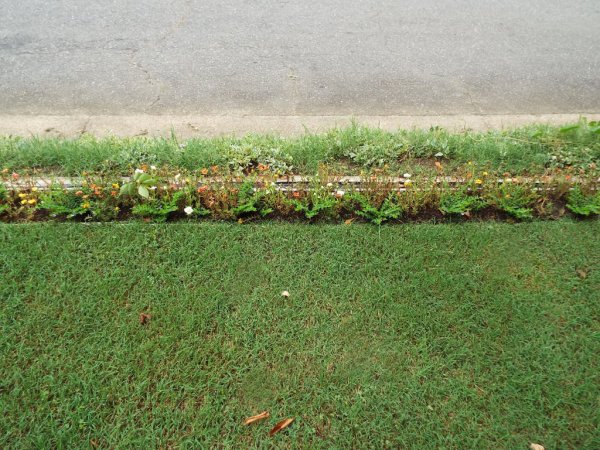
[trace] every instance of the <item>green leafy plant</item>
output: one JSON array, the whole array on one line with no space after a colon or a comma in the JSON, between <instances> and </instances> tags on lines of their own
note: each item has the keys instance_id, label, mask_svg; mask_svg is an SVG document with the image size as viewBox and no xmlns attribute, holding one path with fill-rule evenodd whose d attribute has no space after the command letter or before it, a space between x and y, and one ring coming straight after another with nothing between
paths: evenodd
<instances>
[{"instance_id":1,"label":"green leafy plant","mask_svg":"<svg viewBox=\"0 0 600 450\"><path fill-rule=\"evenodd\" d=\"M10 207L8 203L9 198L8 191L4 185L4 184L0 183L0 215L1 215L8 211Z\"/></svg>"},{"instance_id":2,"label":"green leafy plant","mask_svg":"<svg viewBox=\"0 0 600 450\"><path fill-rule=\"evenodd\" d=\"M254 180L248 180L243 183L240 188L238 194L237 205L232 210L232 212L237 218L257 211L263 218L274 211L272 208L262 205L262 201L266 195L266 191L257 190L254 186Z\"/></svg>"},{"instance_id":3,"label":"green leafy plant","mask_svg":"<svg viewBox=\"0 0 600 450\"><path fill-rule=\"evenodd\" d=\"M160 162L156 154L148 148L148 142L144 139L142 140L130 140L126 141L128 145L127 145L120 151L115 160L119 162L122 167L138 167L143 164L156 164Z\"/></svg>"},{"instance_id":4,"label":"green leafy plant","mask_svg":"<svg viewBox=\"0 0 600 450\"><path fill-rule=\"evenodd\" d=\"M358 193L350 194L350 200L358 204L358 208L354 209L354 213L377 225L381 225L383 222L394 219L398 219L401 215L403 211L402 207L397 202L393 195L391 195L384 199L378 207L374 206L363 194Z\"/></svg>"},{"instance_id":5,"label":"green leafy plant","mask_svg":"<svg viewBox=\"0 0 600 450\"><path fill-rule=\"evenodd\" d=\"M357 147L345 149L342 154L357 164L366 167L380 167L393 162L397 160L402 150L402 144L397 144L392 147L375 143L366 143Z\"/></svg>"},{"instance_id":6,"label":"green leafy plant","mask_svg":"<svg viewBox=\"0 0 600 450\"><path fill-rule=\"evenodd\" d=\"M174 193L171 198L152 198L136 205L132 209L132 213L137 216L144 218L148 218L158 222L162 222L166 221L171 213L178 211L180 202L184 197L185 194L181 191L179 191Z\"/></svg>"},{"instance_id":7,"label":"green leafy plant","mask_svg":"<svg viewBox=\"0 0 600 450\"><path fill-rule=\"evenodd\" d=\"M468 192L464 189L453 191L446 190L442 192L440 199L440 204L439 209L445 214L449 214L464 215L474 211L480 210L486 206L486 202L481 198Z\"/></svg>"},{"instance_id":8,"label":"green leafy plant","mask_svg":"<svg viewBox=\"0 0 600 450\"><path fill-rule=\"evenodd\" d=\"M586 217L600 214L600 192L596 192L595 194L590 194L586 195L579 186L575 186L568 194L566 207L575 214Z\"/></svg>"},{"instance_id":9,"label":"green leafy plant","mask_svg":"<svg viewBox=\"0 0 600 450\"><path fill-rule=\"evenodd\" d=\"M292 162L292 157L288 154L284 153L280 148L274 147L260 147L248 142L229 146L225 155L227 166L234 172L246 171L262 166L276 172L283 173L291 172L293 167Z\"/></svg>"},{"instance_id":10,"label":"green leafy plant","mask_svg":"<svg viewBox=\"0 0 600 450\"><path fill-rule=\"evenodd\" d=\"M91 204L88 200L83 198L74 191L65 190L64 188L55 186L40 196L40 201L38 209L47 211L52 217L58 217L63 216L69 219L81 216L85 216L89 214Z\"/></svg>"},{"instance_id":11,"label":"green leafy plant","mask_svg":"<svg viewBox=\"0 0 600 450\"><path fill-rule=\"evenodd\" d=\"M492 196L490 201L499 209L520 220L527 220L533 218L533 209L532 207L539 196L528 186L519 185L510 183L504 183Z\"/></svg>"},{"instance_id":12,"label":"green leafy plant","mask_svg":"<svg viewBox=\"0 0 600 450\"><path fill-rule=\"evenodd\" d=\"M307 219L312 219L320 215L326 215L331 213L336 203L336 199L332 196L330 192L319 187L314 187L304 199L292 199L291 201L294 206L296 212L300 212L304 214Z\"/></svg>"},{"instance_id":13,"label":"green leafy plant","mask_svg":"<svg viewBox=\"0 0 600 450\"><path fill-rule=\"evenodd\" d=\"M124 195L132 197L136 196L136 194L146 199L150 198L149 197L149 189L157 184L157 179L150 175L144 172L136 171L133 176L131 181L122 185L120 191L120 195Z\"/></svg>"}]
</instances>

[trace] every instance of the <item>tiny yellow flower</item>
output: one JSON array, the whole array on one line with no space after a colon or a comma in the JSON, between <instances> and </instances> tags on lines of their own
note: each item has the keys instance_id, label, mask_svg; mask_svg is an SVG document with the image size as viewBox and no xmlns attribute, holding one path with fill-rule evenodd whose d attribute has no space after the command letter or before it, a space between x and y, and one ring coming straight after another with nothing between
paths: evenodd
<instances>
[{"instance_id":1,"label":"tiny yellow flower","mask_svg":"<svg viewBox=\"0 0 600 450\"><path fill-rule=\"evenodd\" d=\"M119 184L117 183L113 183L112 186L112 188L117 189L119 188Z\"/></svg>"},{"instance_id":2,"label":"tiny yellow flower","mask_svg":"<svg viewBox=\"0 0 600 450\"><path fill-rule=\"evenodd\" d=\"M37 187L33 187L32 186L31 191L34 192L38 191L38 188Z\"/></svg>"},{"instance_id":3,"label":"tiny yellow flower","mask_svg":"<svg viewBox=\"0 0 600 450\"><path fill-rule=\"evenodd\" d=\"M36 204L37 202L37 200L35 199L31 199L27 201L29 202L28 203L32 205Z\"/></svg>"},{"instance_id":4,"label":"tiny yellow flower","mask_svg":"<svg viewBox=\"0 0 600 450\"><path fill-rule=\"evenodd\" d=\"M486 171L485 171L481 174L485 177L486 176L488 176L488 172Z\"/></svg>"},{"instance_id":5,"label":"tiny yellow flower","mask_svg":"<svg viewBox=\"0 0 600 450\"><path fill-rule=\"evenodd\" d=\"M114 209L115 211L119 211L120 209L117 205Z\"/></svg>"},{"instance_id":6,"label":"tiny yellow flower","mask_svg":"<svg viewBox=\"0 0 600 450\"><path fill-rule=\"evenodd\" d=\"M412 181L410 180L405 180L404 185L405 186L410 186L412 185Z\"/></svg>"},{"instance_id":7,"label":"tiny yellow flower","mask_svg":"<svg viewBox=\"0 0 600 450\"><path fill-rule=\"evenodd\" d=\"M472 161L468 161L468 165L473 165L473 162Z\"/></svg>"},{"instance_id":8,"label":"tiny yellow flower","mask_svg":"<svg viewBox=\"0 0 600 450\"><path fill-rule=\"evenodd\" d=\"M19 198L23 198L27 197L27 194L23 193L19 193L18 196Z\"/></svg>"},{"instance_id":9,"label":"tiny yellow flower","mask_svg":"<svg viewBox=\"0 0 600 450\"><path fill-rule=\"evenodd\" d=\"M85 208L86 209L90 207L90 203L88 202L86 202L82 204L82 208Z\"/></svg>"},{"instance_id":10,"label":"tiny yellow flower","mask_svg":"<svg viewBox=\"0 0 600 450\"><path fill-rule=\"evenodd\" d=\"M510 194L506 194L505 197L506 199L507 197L507 199L511 197Z\"/></svg>"},{"instance_id":11,"label":"tiny yellow flower","mask_svg":"<svg viewBox=\"0 0 600 450\"><path fill-rule=\"evenodd\" d=\"M476 179L475 181L475 185L476 184L480 185L484 182L480 179Z\"/></svg>"},{"instance_id":12,"label":"tiny yellow flower","mask_svg":"<svg viewBox=\"0 0 600 450\"><path fill-rule=\"evenodd\" d=\"M23 205L27 203L27 199L26 201L25 199L20 202L22 205Z\"/></svg>"}]
</instances>

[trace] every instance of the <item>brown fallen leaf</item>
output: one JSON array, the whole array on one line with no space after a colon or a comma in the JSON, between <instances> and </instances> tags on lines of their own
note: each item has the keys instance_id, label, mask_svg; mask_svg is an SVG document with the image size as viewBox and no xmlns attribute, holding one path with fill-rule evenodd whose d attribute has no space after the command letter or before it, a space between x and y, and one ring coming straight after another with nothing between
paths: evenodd
<instances>
[{"instance_id":1,"label":"brown fallen leaf","mask_svg":"<svg viewBox=\"0 0 600 450\"><path fill-rule=\"evenodd\" d=\"M256 422L267 418L270 417L270 413L267 411L262 412L262 413L249 417L244 421L244 425L249 425Z\"/></svg>"},{"instance_id":2,"label":"brown fallen leaf","mask_svg":"<svg viewBox=\"0 0 600 450\"><path fill-rule=\"evenodd\" d=\"M272 436L284 429L288 427L294 420L294 418L290 418L282 420L278 423L270 430L269 435L270 436Z\"/></svg>"},{"instance_id":3,"label":"brown fallen leaf","mask_svg":"<svg viewBox=\"0 0 600 450\"><path fill-rule=\"evenodd\" d=\"M585 279L587 277L588 273L588 271L583 269L577 269L576 272L580 279Z\"/></svg>"},{"instance_id":4,"label":"brown fallen leaf","mask_svg":"<svg viewBox=\"0 0 600 450\"><path fill-rule=\"evenodd\" d=\"M438 161L434 161L436 162L434 163L436 168L440 171L441 171L443 167L442 168L442 164Z\"/></svg>"},{"instance_id":5,"label":"brown fallen leaf","mask_svg":"<svg viewBox=\"0 0 600 450\"><path fill-rule=\"evenodd\" d=\"M545 450L545 449L542 445L535 443L531 443L529 447L532 450Z\"/></svg>"},{"instance_id":6,"label":"brown fallen leaf","mask_svg":"<svg viewBox=\"0 0 600 450\"><path fill-rule=\"evenodd\" d=\"M141 325L146 325L149 321L151 319L151 315L146 313L141 312L139 316L139 320Z\"/></svg>"},{"instance_id":7,"label":"brown fallen leaf","mask_svg":"<svg viewBox=\"0 0 600 450\"><path fill-rule=\"evenodd\" d=\"M344 223L345 225L349 225L353 223L356 219L357 218L351 218L344 221Z\"/></svg>"}]
</instances>

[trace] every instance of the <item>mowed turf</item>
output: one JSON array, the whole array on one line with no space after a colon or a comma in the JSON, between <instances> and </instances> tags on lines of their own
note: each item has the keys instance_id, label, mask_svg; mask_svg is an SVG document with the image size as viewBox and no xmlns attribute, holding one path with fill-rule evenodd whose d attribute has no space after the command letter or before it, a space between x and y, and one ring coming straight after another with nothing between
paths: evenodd
<instances>
[{"instance_id":1,"label":"mowed turf","mask_svg":"<svg viewBox=\"0 0 600 450\"><path fill-rule=\"evenodd\" d=\"M375 227L278 224L244 225L211 223L189 224L36 224L0 225L0 448L219 448L525 448L533 441L548 448L600 449L598 422L600 331L600 221L566 222L488 223ZM296 418L289 428L270 438L267 433L277 421L290 417ZM246 428L244 418L268 409L272 417ZM140 324L140 312L152 315L147 324Z\"/></svg>"}]
</instances>

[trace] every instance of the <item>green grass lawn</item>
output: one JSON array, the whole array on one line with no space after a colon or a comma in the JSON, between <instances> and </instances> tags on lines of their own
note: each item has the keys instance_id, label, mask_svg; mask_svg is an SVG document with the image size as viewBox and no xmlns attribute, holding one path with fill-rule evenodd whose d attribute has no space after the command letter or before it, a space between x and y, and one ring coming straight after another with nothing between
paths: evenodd
<instances>
[{"instance_id":1,"label":"green grass lawn","mask_svg":"<svg viewBox=\"0 0 600 450\"><path fill-rule=\"evenodd\" d=\"M532 440L548 448L600 449L598 426L600 330L600 221L519 223L473 223L457 225L361 226L316 226L268 223L245 226L215 223L154 225L137 223L111 224L34 224L0 225L0 448L87 448L95 443L102 448L251 448L488 448L525 449ZM289 428L270 439L268 430L286 416L297 419ZM243 418L267 410L272 414L269 420L245 428ZM140 325L139 312L152 314L148 324Z\"/></svg>"}]
</instances>

